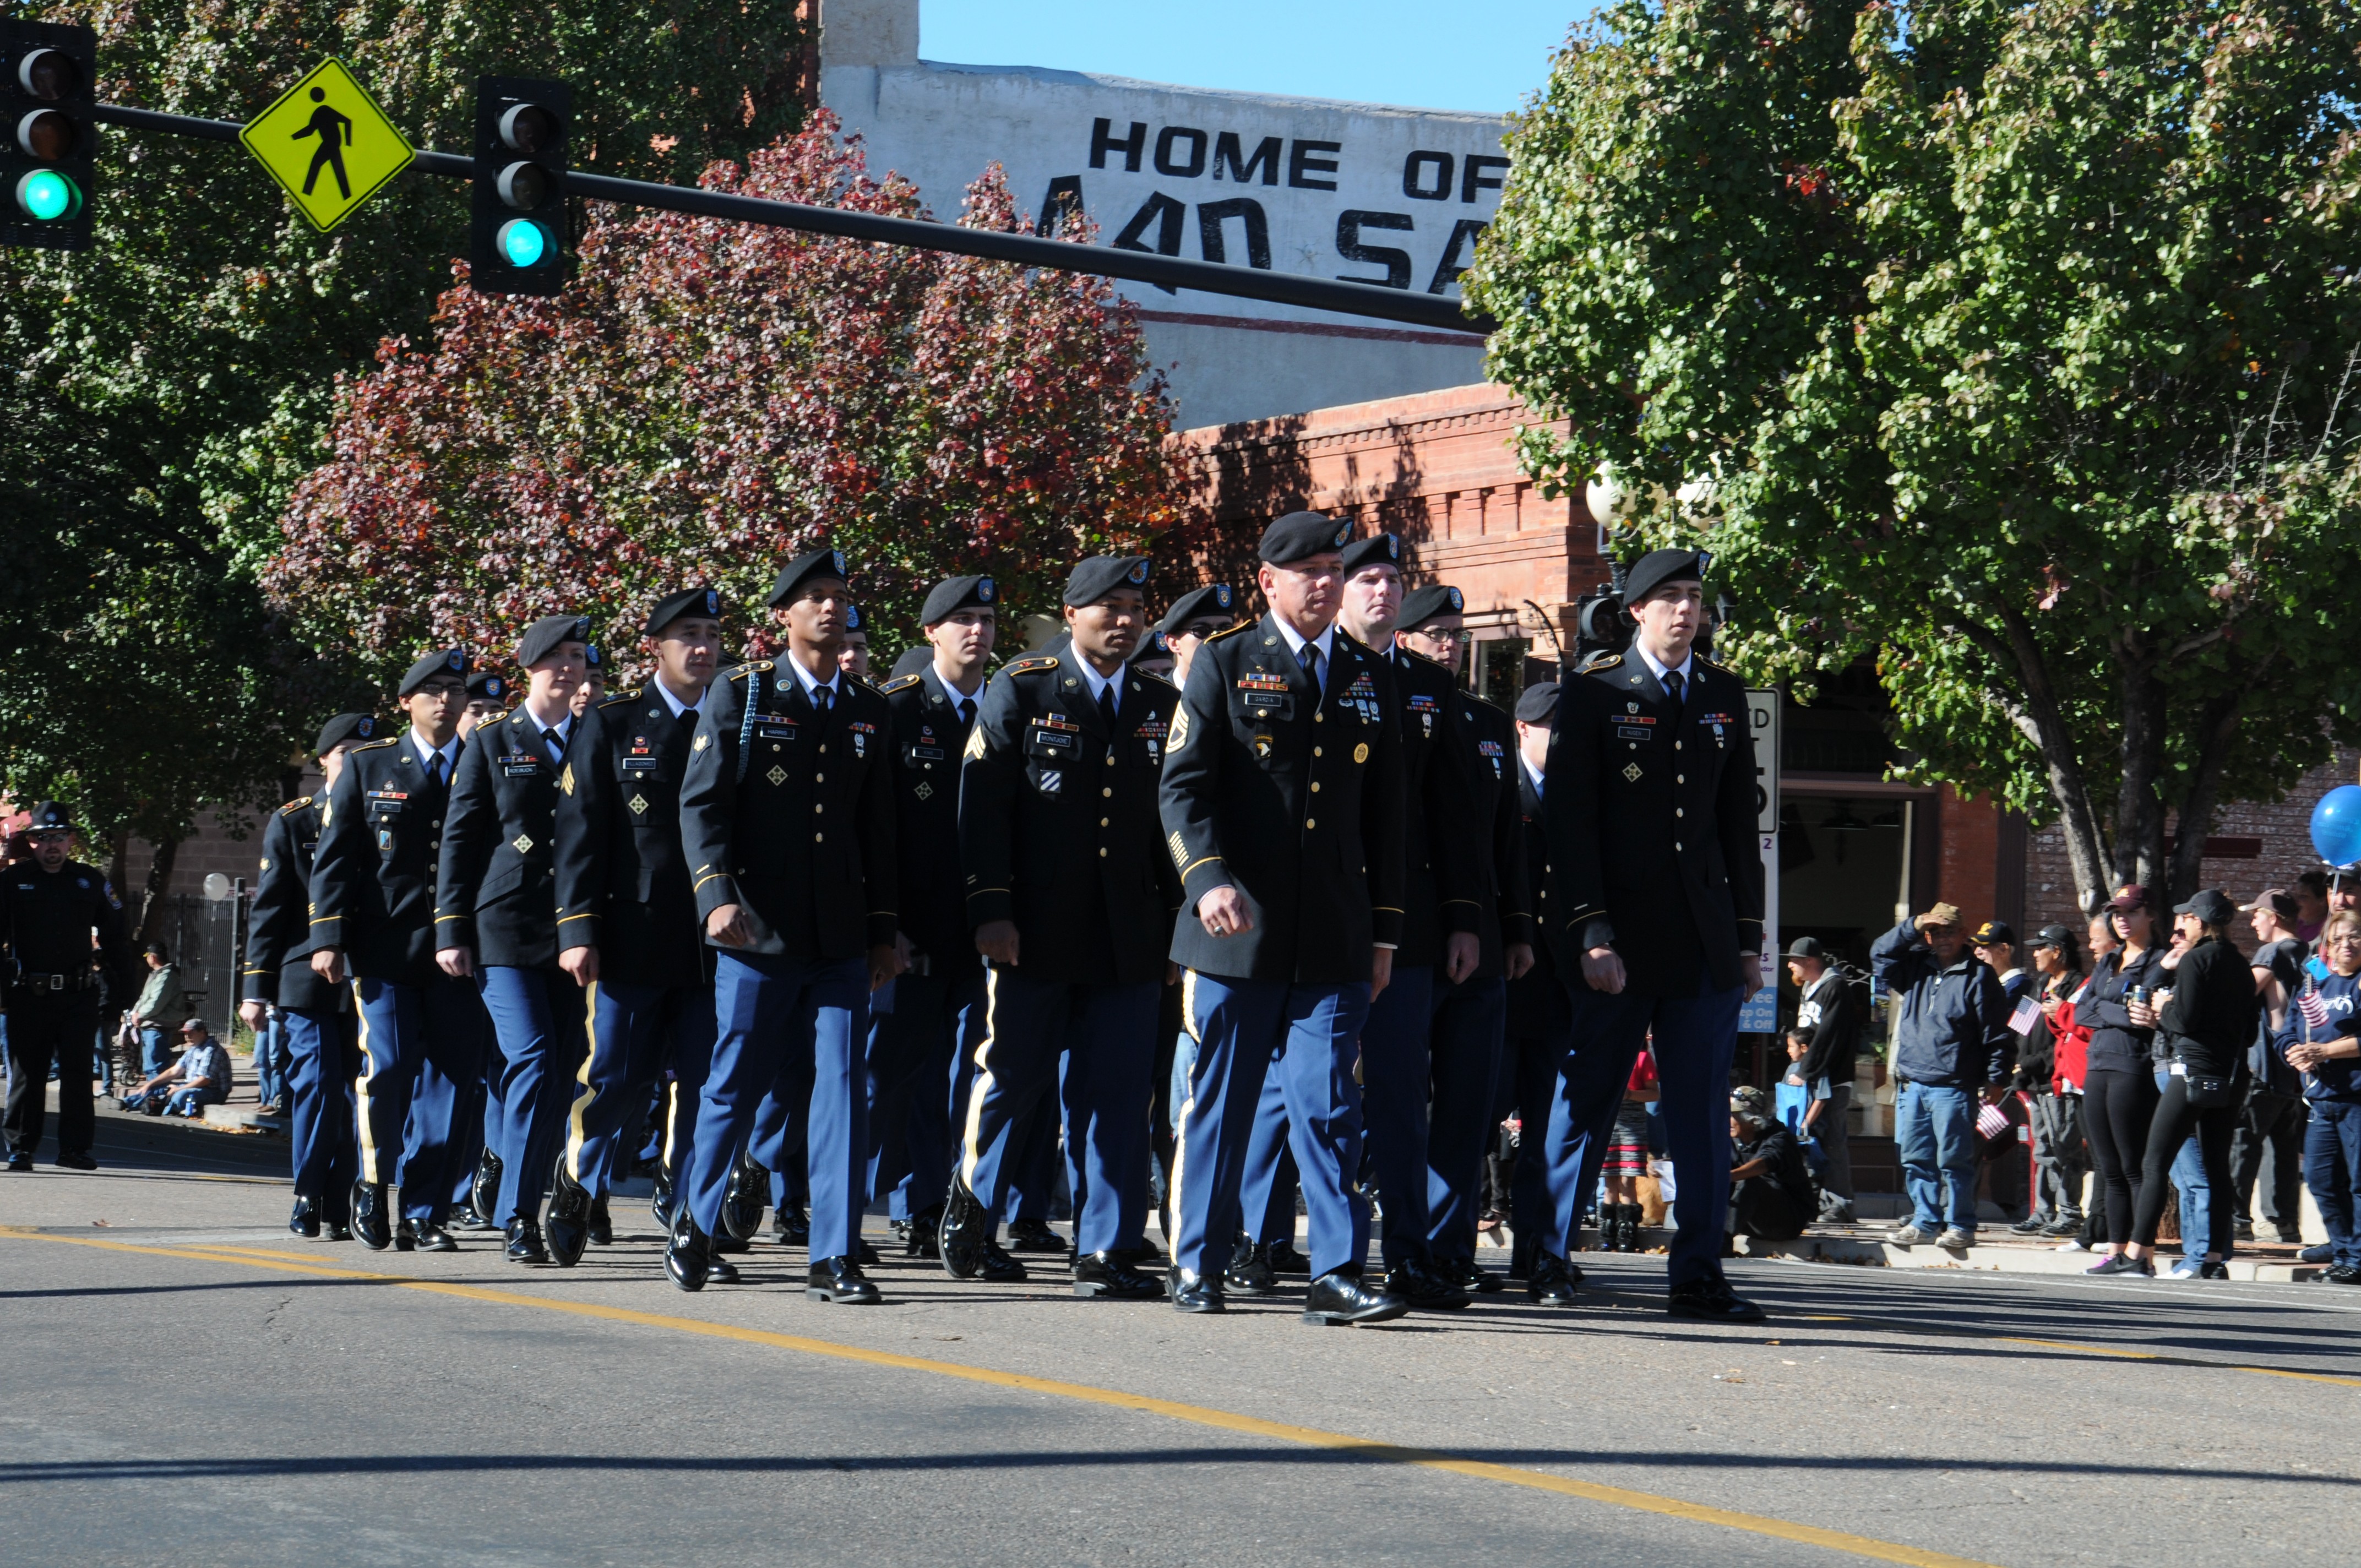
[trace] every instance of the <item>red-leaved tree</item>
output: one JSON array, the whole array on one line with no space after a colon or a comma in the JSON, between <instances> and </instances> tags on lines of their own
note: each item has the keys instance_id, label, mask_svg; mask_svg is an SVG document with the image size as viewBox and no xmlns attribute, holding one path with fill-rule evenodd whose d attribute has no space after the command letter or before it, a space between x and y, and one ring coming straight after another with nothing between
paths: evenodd
<instances>
[{"instance_id":1,"label":"red-leaved tree","mask_svg":"<svg viewBox=\"0 0 2361 1568\"><path fill-rule=\"evenodd\" d=\"M673 587L707 583L724 590L752 652L770 648L760 600L780 564L824 543L846 552L866 617L885 646L915 637L917 605L933 581L965 570L993 573L1008 612L1053 609L1072 559L1105 550L1141 551L1180 513L1182 480L1165 450L1170 411L1129 311L1102 279L683 215L594 207L575 280L555 299L492 298L456 286L441 299L431 350L389 339L374 372L342 388L328 460L297 488L264 582L316 643L397 669L423 646L458 642L504 659L523 625L542 614L581 611L598 635L628 652L649 605ZM796 138L705 174L707 187L900 216L927 215L907 181L867 178L860 148L825 114ZM961 224L1006 231L1025 227L995 165L968 191Z\"/></svg>"}]
</instances>

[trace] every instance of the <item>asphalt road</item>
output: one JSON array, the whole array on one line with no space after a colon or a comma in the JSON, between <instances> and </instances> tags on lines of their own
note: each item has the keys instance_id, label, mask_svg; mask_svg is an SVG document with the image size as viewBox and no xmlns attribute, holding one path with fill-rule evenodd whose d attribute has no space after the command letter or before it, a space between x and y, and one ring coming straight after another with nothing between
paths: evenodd
<instances>
[{"instance_id":1,"label":"asphalt road","mask_svg":"<svg viewBox=\"0 0 2361 1568\"><path fill-rule=\"evenodd\" d=\"M97 1174L0 1174L0 1561L31 1563L951 1563L2082 1564L2349 1563L2361 1511L2361 1292L2331 1287L2082 1280L1740 1262L1733 1273L1773 1316L1748 1332L1671 1321L1663 1311L1661 1259L1595 1258L1582 1308L1547 1313L1513 1296L1370 1331L1305 1328L1285 1299L1211 1319L1071 1299L1057 1266L1012 1289L951 1283L930 1265L888 1262L883 1308L824 1307L801 1296L802 1254L758 1245L741 1287L683 1296L661 1277L656 1230L639 1203L618 1204L622 1235L572 1271L514 1269L482 1238L454 1257L385 1254L291 1238L275 1144L111 1118Z\"/></svg>"}]
</instances>

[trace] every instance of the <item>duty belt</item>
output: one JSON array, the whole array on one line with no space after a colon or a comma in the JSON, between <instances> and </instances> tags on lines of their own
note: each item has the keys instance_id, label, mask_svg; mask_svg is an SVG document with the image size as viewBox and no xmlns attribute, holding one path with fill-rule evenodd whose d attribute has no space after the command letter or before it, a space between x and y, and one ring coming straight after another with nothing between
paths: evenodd
<instances>
[{"instance_id":1,"label":"duty belt","mask_svg":"<svg viewBox=\"0 0 2361 1568\"><path fill-rule=\"evenodd\" d=\"M98 982L98 976L90 972L76 974L20 971L12 983L12 989L58 992L93 989Z\"/></svg>"}]
</instances>

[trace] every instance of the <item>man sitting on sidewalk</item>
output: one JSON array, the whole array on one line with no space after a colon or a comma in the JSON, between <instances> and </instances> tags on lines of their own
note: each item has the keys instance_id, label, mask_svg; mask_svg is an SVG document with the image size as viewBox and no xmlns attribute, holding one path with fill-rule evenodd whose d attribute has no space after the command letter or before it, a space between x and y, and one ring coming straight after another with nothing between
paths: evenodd
<instances>
[{"instance_id":1,"label":"man sitting on sidewalk","mask_svg":"<svg viewBox=\"0 0 2361 1568\"><path fill-rule=\"evenodd\" d=\"M1758 1088L1744 1085L1731 1093L1730 1124L1732 1141L1731 1194L1727 1226L1730 1233L1779 1242L1801 1236L1817 1210L1817 1199L1798 1141L1783 1121L1772 1114L1769 1098Z\"/></svg>"},{"instance_id":2,"label":"man sitting on sidewalk","mask_svg":"<svg viewBox=\"0 0 2361 1568\"><path fill-rule=\"evenodd\" d=\"M232 1081L232 1065L227 1052L210 1036L203 1020L192 1018L182 1027L182 1052L177 1061L125 1095L119 1103L125 1111L137 1110L150 1115L202 1116L205 1106L227 1102Z\"/></svg>"},{"instance_id":3,"label":"man sitting on sidewalk","mask_svg":"<svg viewBox=\"0 0 2361 1568\"><path fill-rule=\"evenodd\" d=\"M1914 1218L1892 1238L1904 1245L1927 1241L1959 1249L1972 1245L1977 1226L1978 1098L1995 1103L2004 1095L2014 1063L2014 1038L1999 978L1969 949L1957 906L1940 903L1880 938L1872 948L1872 970L1896 999L1900 1011L1894 1065L1898 1084L1895 1129Z\"/></svg>"}]
</instances>

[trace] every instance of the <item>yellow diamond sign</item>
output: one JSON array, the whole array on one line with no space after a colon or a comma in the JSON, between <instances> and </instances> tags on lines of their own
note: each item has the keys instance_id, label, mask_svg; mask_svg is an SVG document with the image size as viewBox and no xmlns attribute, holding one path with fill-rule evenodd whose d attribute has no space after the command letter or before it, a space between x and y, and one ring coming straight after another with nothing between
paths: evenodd
<instances>
[{"instance_id":1,"label":"yellow diamond sign","mask_svg":"<svg viewBox=\"0 0 2361 1568\"><path fill-rule=\"evenodd\" d=\"M306 74L240 133L240 140L289 194L297 207L320 232L330 232L414 160L414 150L340 60L329 59Z\"/></svg>"}]
</instances>

